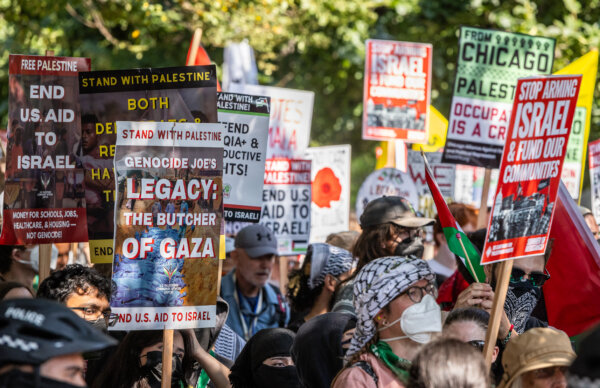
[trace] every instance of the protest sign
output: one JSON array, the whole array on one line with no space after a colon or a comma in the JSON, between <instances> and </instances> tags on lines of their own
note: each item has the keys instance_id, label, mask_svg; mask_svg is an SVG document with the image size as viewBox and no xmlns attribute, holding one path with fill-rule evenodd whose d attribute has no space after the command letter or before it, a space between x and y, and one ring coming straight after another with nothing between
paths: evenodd
<instances>
[{"instance_id":1,"label":"protest sign","mask_svg":"<svg viewBox=\"0 0 600 388\"><path fill-rule=\"evenodd\" d=\"M376 140L404 140L412 142L424 142L427 138L426 133L428 122L431 82L432 44L377 40L366 40L365 74L364 79L363 106L363 139Z\"/></svg>"},{"instance_id":2,"label":"protest sign","mask_svg":"<svg viewBox=\"0 0 600 388\"><path fill-rule=\"evenodd\" d=\"M589 143L589 168L591 191L591 197L592 211L597 223L600 218L600 139Z\"/></svg>"},{"instance_id":3,"label":"protest sign","mask_svg":"<svg viewBox=\"0 0 600 388\"><path fill-rule=\"evenodd\" d=\"M259 96L269 96L271 100L271 110L269 128L269 137L267 149L267 159L276 158L302 158L309 142L314 100L314 92L265 86L245 84L231 84L229 92L241 93Z\"/></svg>"},{"instance_id":4,"label":"protest sign","mask_svg":"<svg viewBox=\"0 0 600 388\"><path fill-rule=\"evenodd\" d=\"M269 110L270 104L269 97L264 97L230 93L218 93L217 98L218 116L219 122L225 125L224 142L224 156L223 179L224 214L227 221L235 221L258 222L260 218L262 199L263 182L269 123Z\"/></svg>"},{"instance_id":5,"label":"protest sign","mask_svg":"<svg viewBox=\"0 0 600 388\"><path fill-rule=\"evenodd\" d=\"M216 66L189 66L185 67L135 69L79 73L80 100L82 115L82 151L81 162L85 170L85 196L87 212L91 262L104 263L111 263L113 258L114 209L115 185L113 170L113 160L116 136L115 121L156 121L217 123L216 94Z\"/></svg>"},{"instance_id":6,"label":"protest sign","mask_svg":"<svg viewBox=\"0 0 600 388\"><path fill-rule=\"evenodd\" d=\"M307 160L278 158L266 160L263 195L263 206L260 223L264 225L272 231L277 238L279 255L294 255L306 253L310 235L311 213L311 161Z\"/></svg>"},{"instance_id":7,"label":"protest sign","mask_svg":"<svg viewBox=\"0 0 600 388\"><path fill-rule=\"evenodd\" d=\"M448 120L432 105L430 105L429 118L429 122L427 134L427 141L422 144L416 143L412 145L412 149L419 152L421 149L425 152L435 152L442 151L446 141L447 130L448 126Z\"/></svg>"},{"instance_id":8,"label":"protest sign","mask_svg":"<svg viewBox=\"0 0 600 388\"><path fill-rule=\"evenodd\" d=\"M482 257L482 265L504 260L536 255L544 254L555 207L555 202L563 163L582 76L542 76L519 79L515 99L500 170L500 178L496 193L488 228L488 233Z\"/></svg>"},{"instance_id":9,"label":"protest sign","mask_svg":"<svg viewBox=\"0 0 600 388\"><path fill-rule=\"evenodd\" d=\"M570 136L567 146L567 150L561 178L572 197L577 201L579 200L583 178L583 173L585 166L585 152L590 130L591 115L598 65L598 50L594 49L562 69L554 73L555 75L582 74L582 80Z\"/></svg>"},{"instance_id":10,"label":"protest sign","mask_svg":"<svg viewBox=\"0 0 600 388\"><path fill-rule=\"evenodd\" d=\"M349 230L350 202L350 169L351 145L339 145L337 146L315 147L307 149L306 158L312 161L311 171L312 187L311 220L310 242L324 242L329 234Z\"/></svg>"},{"instance_id":11,"label":"protest sign","mask_svg":"<svg viewBox=\"0 0 600 388\"><path fill-rule=\"evenodd\" d=\"M356 216L359 219L366 206L371 200L384 196L398 196L406 198L414 208L418 208L418 196L417 189L413 180L409 174L394 168L384 168L373 171L364 181L358 192L356 202Z\"/></svg>"},{"instance_id":12,"label":"protest sign","mask_svg":"<svg viewBox=\"0 0 600 388\"><path fill-rule=\"evenodd\" d=\"M115 155L115 170L117 182L113 271L113 291L111 299L112 312L118 315L118 321L112 330L145 330L211 327L215 325L219 247L222 214L223 126L219 124L136 122L118 122L116 124L118 134Z\"/></svg>"},{"instance_id":13,"label":"protest sign","mask_svg":"<svg viewBox=\"0 0 600 388\"><path fill-rule=\"evenodd\" d=\"M78 158L80 147L80 117L78 83L78 72L90 70L90 59L65 57L9 55L9 86L8 138L4 195L3 225L1 243L8 245L24 245L87 241L86 213L83 196L83 169Z\"/></svg>"},{"instance_id":14,"label":"protest sign","mask_svg":"<svg viewBox=\"0 0 600 388\"><path fill-rule=\"evenodd\" d=\"M417 210L427 217L434 217L437 212L430 189L427 183L425 172L425 164L420 152L409 150L407 155L408 159L408 172L416 187L418 198L418 205ZM431 172L444 199L454 199L456 165L441 163L442 152L430 152L425 154L431 168Z\"/></svg>"},{"instance_id":15,"label":"protest sign","mask_svg":"<svg viewBox=\"0 0 600 388\"><path fill-rule=\"evenodd\" d=\"M461 26L460 33L457 72L454 88L446 145L444 149L443 162L493 168L499 167L511 113L511 107L515 94L517 79L528 76L550 74L553 65L555 41L554 39Z\"/></svg>"}]
</instances>

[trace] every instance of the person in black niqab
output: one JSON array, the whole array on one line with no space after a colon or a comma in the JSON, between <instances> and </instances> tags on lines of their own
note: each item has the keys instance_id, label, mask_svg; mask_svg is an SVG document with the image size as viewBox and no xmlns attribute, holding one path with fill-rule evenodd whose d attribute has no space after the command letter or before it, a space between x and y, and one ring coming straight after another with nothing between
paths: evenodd
<instances>
[{"instance_id":1,"label":"person in black niqab","mask_svg":"<svg viewBox=\"0 0 600 388\"><path fill-rule=\"evenodd\" d=\"M329 388L336 374L342 369L345 350L342 343L342 339L345 332L356 327L356 319L352 314L331 312L315 317L300 327L291 349L292 358L295 364L303 387L320 388Z\"/></svg>"},{"instance_id":2,"label":"person in black niqab","mask_svg":"<svg viewBox=\"0 0 600 388\"><path fill-rule=\"evenodd\" d=\"M291 330L279 328L260 330L248 341L232 367L229 378L233 388L265 388L280 387L297 388L301 387L296 368L291 358L290 351L295 335Z\"/></svg>"}]
</instances>

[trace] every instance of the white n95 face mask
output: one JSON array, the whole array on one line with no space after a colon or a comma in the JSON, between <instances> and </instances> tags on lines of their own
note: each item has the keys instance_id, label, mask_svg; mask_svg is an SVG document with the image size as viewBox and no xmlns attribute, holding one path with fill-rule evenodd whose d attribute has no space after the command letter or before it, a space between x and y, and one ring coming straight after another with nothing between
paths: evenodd
<instances>
[{"instance_id":1,"label":"white n95 face mask","mask_svg":"<svg viewBox=\"0 0 600 388\"><path fill-rule=\"evenodd\" d=\"M402 330L406 335L392 338L380 339L385 342L390 342L406 338L408 338L418 343L424 344L430 341L432 333L440 333L442 328L441 319L441 310L432 295L426 294L422 299L420 303L415 304L407 308L398 319L383 327L377 331L381 331L390 327L399 322Z\"/></svg>"}]
</instances>

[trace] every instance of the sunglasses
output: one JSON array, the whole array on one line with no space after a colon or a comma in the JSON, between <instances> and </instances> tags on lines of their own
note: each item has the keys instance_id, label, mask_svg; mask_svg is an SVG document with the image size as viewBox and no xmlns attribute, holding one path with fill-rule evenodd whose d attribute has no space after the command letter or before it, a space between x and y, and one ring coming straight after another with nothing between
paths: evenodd
<instances>
[{"instance_id":1,"label":"sunglasses","mask_svg":"<svg viewBox=\"0 0 600 388\"><path fill-rule=\"evenodd\" d=\"M478 350L482 352L484 348L485 342L484 340L473 340L466 342Z\"/></svg>"},{"instance_id":2,"label":"sunglasses","mask_svg":"<svg viewBox=\"0 0 600 388\"><path fill-rule=\"evenodd\" d=\"M526 274L533 284L533 285L537 287L541 287L549 278L550 280L550 275L545 268L544 273L537 271L532 272L528 273L518 268L513 268L511 273L510 282L514 283L523 281Z\"/></svg>"}]
</instances>

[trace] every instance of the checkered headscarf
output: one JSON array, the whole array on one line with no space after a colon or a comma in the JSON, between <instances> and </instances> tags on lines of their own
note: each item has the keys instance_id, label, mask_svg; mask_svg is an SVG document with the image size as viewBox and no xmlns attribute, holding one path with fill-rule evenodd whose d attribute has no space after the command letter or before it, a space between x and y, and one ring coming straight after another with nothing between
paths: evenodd
<instances>
[{"instance_id":1,"label":"checkered headscarf","mask_svg":"<svg viewBox=\"0 0 600 388\"><path fill-rule=\"evenodd\" d=\"M379 311L412 285L422 279L433 281L435 276L426 261L412 256L407 257L391 256L377 259L364 266L354 279L354 305L357 316L357 322L356 329L346 356L347 359L362 349L365 344L373 338L376 333L376 326L373 320Z\"/></svg>"},{"instance_id":2,"label":"checkered headscarf","mask_svg":"<svg viewBox=\"0 0 600 388\"><path fill-rule=\"evenodd\" d=\"M311 263L310 276L308 280L308 285L311 290L319 286L324 283L325 276L329 274L336 277L344 273L349 271L352 267L354 259L349 251L324 243L314 243L309 246L307 254L311 256Z\"/></svg>"}]
</instances>

